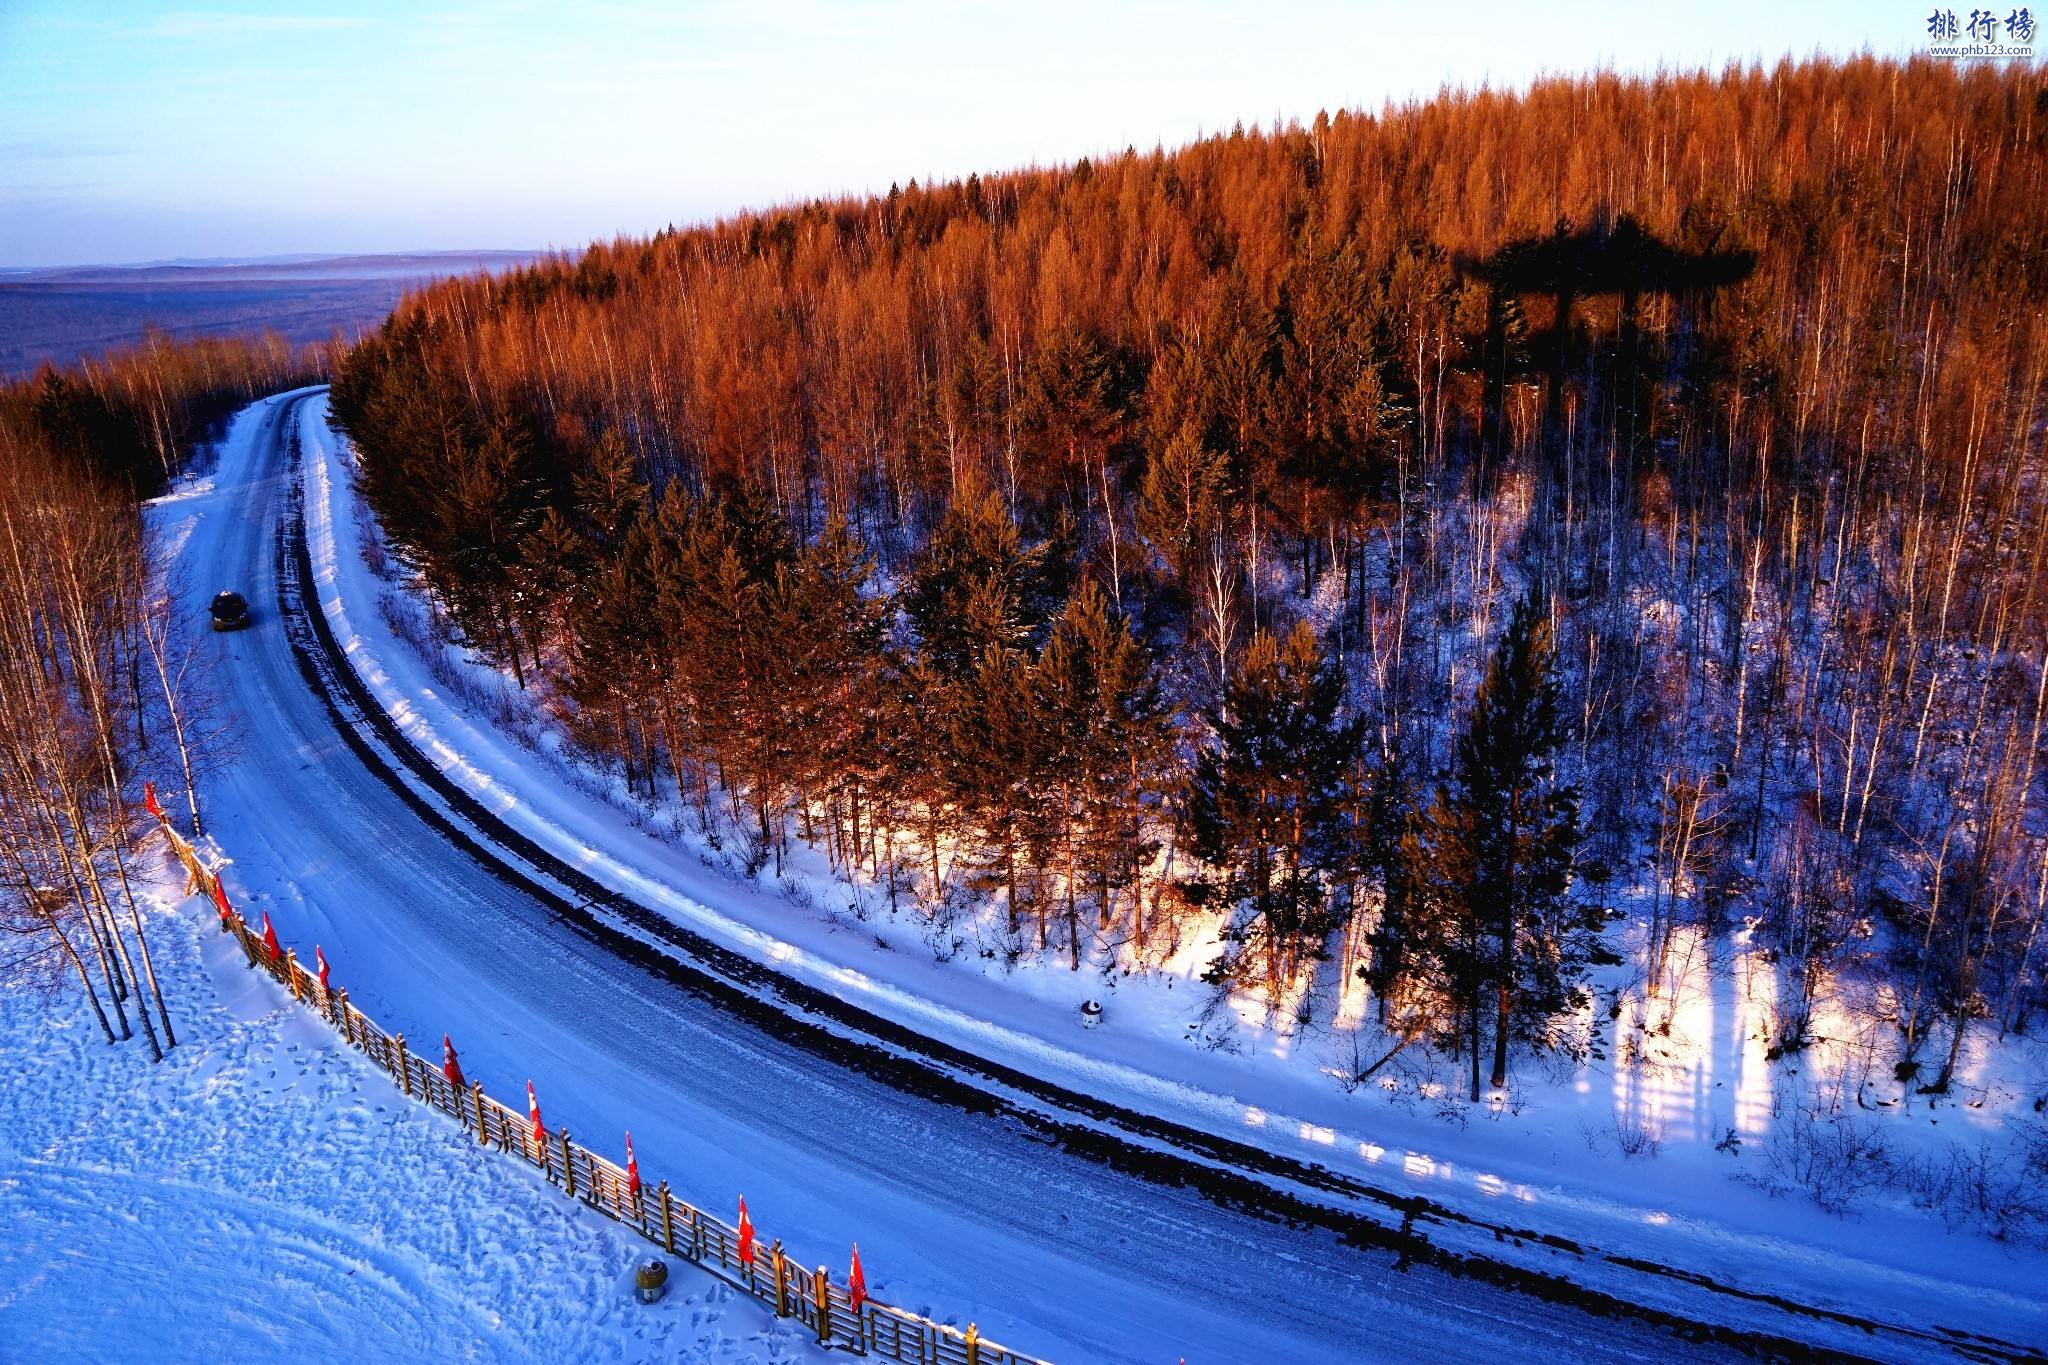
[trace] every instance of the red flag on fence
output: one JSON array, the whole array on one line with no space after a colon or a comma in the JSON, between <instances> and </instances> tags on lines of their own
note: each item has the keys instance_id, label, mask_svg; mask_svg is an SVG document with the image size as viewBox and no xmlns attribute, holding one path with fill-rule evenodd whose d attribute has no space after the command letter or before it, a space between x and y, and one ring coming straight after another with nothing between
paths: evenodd
<instances>
[{"instance_id":1,"label":"red flag on fence","mask_svg":"<svg viewBox=\"0 0 2048 1365\"><path fill-rule=\"evenodd\" d=\"M751 1266L755 1260L755 1233L743 1196L739 1202L739 1216L737 1250L742 1263Z\"/></svg>"},{"instance_id":2,"label":"red flag on fence","mask_svg":"<svg viewBox=\"0 0 2048 1365\"><path fill-rule=\"evenodd\" d=\"M165 816L160 804L153 782L145 781L144 788L144 803L149 814L160 822L165 822Z\"/></svg>"},{"instance_id":3,"label":"red flag on fence","mask_svg":"<svg viewBox=\"0 0 2048 1365\"><path fill-rule=\"evenodd\" d=\"M459 1090L465 1088L466 1084L457 1054L448 1035L444 1033L444 1060L442 1069L446 1079Z\"/></svg>"},{"instance_id":4,"label":"red flag on fence","mask_svg":"<svg viewBox=\"0 0 2048 1365\"><path fill-rule=\"evenodd\" d=\"M320 946L316 942L316 954L317 974L323 994L330 993L329 972L329 965Z\"/></svg>"},{"instance_id":5,"label":"red flag on fence","mask_svg":"<svg viewBox=\"0 0 2048 1365\"><path fill-rule=\"evenodd\" d=\"M625 1135L626 1168L630 1196L636 1201L641 1197L642 1183L629 1130Z\"/></svg>"},{"instance_id":6,"label":"red flag on fence","mask_svg":"<svg viewBox=\"0 0 2048 1365\"><path fill-rule=\"evenodd\" d=\"M857 1243L853 1244L851 1267L849 1277L849 1300L853 1312L858 1315L867 1297L864 1275Z\"/></svg>"},{"instance_id":7,"label":"red flag on fence","mask_svg":"<svg viewBox=\"0 0 2048 1365\"><path fill-rule=\"evenodd\" d=\"M262 915L263 935L263 941L269 957L274 961L282 957L282 949L266 910Z\"/></svg>"},{"instance_id":8,"label":"red flag on fence","mask_svg":"<svg viewBox=\"0 0 2048 1365\"><path fill-rule=\"evenodd\" d=\"M218 911L223 931L229 926L231 911L223 883L216 874L211 879L212 896Z\"/></svg>"},{"instance_id":9,"label":"red flag on fence","mask_svg":"<svg viewBox=\"0 0 2048 1365\"><path fill-rule=\"evenodd\" d=\"M529 1100L529 1107L533 1140L538 1145L544 1145L546 1138L545 1130L533 1085L529 1078L527 1085Z\"/></svg>"}]
</instances>

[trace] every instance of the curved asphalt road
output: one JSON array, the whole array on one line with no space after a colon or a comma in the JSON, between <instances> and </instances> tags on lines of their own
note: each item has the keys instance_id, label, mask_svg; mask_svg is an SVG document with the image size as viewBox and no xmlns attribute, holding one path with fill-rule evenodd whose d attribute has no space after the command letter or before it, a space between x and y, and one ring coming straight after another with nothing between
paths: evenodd
<instances>
[{"instance_id":1,"label":"curved asphalt road","mask_svg":"<svg viewBox=\"0 0 2048 1365\"><path fill-rule=\"evenodd\" d=\"M193 601L233 584L256 606L253 628L211 640L219 662L210 673L238 732L240 755L206 780L209 831L235 860L228 878L305 953L318 941L359 1006L421 1047L451 1031L469 1073L506 1098L531 1076L550 1122L603 1149L630 1127L645 1171L670 1178L681 1196L719 1211L742 1192L761 1231L842 1272L848 1242L859 1239L871 1289L882 1297L1057 1361L1266 1362L1434 1359L1698 1359L1706 1349L1627 1321L1612 1321L1422 1268L1398 1273L1389 1255L1211 1203L1196 1192L1128 1177L1061 1150L1012 1121L913 1097L762 1033L591 941L439 836L350 752L299 671L276 611L276 526L291 480L282 434L293 401L273 398L252 410L222 456L214 488L160 509L159 524L197 515L177 568Z\"/></svg>"}]
</instances>

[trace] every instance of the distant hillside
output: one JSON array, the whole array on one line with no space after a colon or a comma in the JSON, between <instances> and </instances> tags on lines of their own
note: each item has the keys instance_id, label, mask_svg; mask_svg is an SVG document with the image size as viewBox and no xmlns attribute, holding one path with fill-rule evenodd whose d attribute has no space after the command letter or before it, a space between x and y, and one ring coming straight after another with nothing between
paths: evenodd
<instances>
[{"instance_id":1,"label":"distant hillside","mask_svg":"<svg viewBox=\"0 0 2048 1365\"><path fill-rule=\"evenodd\" d=\"M1212 978L1303 1024L1368 1016L1388 1031L1363 1061L1431 1039L1477 1101L1518 1049L1597 1049L1632 991L1660 1037L1689 978L1732 993L1737 958L1763 952L1772 1053L1933 1089L1968 1078L1968 1038L2023 1032L2048 999L2048 632L2048 92L2034 68L1855 59L1636 78L1601 73L1213 137L1195 144L791 207L419 292L342 360L332 396L380 520L471 644L560 704L567 735L759 871L779 876L791 830L924 916L942 957L980 939L994 959L1134 971L1206 941Z\"/></svg>"},{"instance_id":2,"label":"distant hillside","mask_svg":"<svg viewBox=\"0 0 2048 1365\"><path fill-rule=\"evenodd\" d=\"M538 261L544 252L469 251L380 255L160 262L145 265L76 267L0 273L0 376L24 375L46 360L65 365L137 341L152 324L177 338L274 330L293 344L326 339L338 330L349 336L379 323L408 288L453 275L499 272Z\"/></svg>"}]
</instances>

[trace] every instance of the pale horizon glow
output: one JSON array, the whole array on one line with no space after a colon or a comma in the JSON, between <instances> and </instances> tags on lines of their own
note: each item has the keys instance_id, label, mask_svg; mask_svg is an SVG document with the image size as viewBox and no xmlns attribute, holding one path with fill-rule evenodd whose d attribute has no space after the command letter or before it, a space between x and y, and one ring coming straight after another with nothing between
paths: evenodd
<instances>
[{"instance_id":1,"label":"pale horizon glow","mask_svg":"<svg viewBox=\"0 0 2048 1365\"><path fill-rule=\"evenodd\" d=\"M1596 69L1686 69L1823 52L1910 53L1923 43L1924 5L1794 7L1740 0L1673 16L1639 4L1498 5L1055 3L979 9L891 0L642 4L301 4L214 10L27 1L0 11L0 266L28 267L225 256L573 246L798 200L1191 141L1203 134L1426 96L1444 85L1520 87L1539 75Z\"/></svg>"}]
</instances>

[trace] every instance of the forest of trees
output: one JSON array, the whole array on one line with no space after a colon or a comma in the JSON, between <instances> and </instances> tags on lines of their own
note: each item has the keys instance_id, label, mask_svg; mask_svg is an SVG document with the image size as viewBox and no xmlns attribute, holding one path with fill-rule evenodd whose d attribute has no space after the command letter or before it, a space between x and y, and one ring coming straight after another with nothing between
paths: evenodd
<instances>
[{"instance_id":1,"label":"forest of trees","mask_svg":"<svg viewBox=\"0 0 2048 1365\"><path fill-rule=\"evenodd\" d=\"M2043 1002L2048 839L2040 766L2048 689L2048 537L2041 398L2048 348L2048 87L2035 67L1855 59L1688 74L1558 79L1117 155L743 217L419 292L345 357L332 398L382 522L466 641L554 700L572 735L650 798L684 803L764 870L801 837L911 911L940 920L975 905L1006 915L1014 949L1064 962L1156 960L1192 919L1220 929L1213 979L1284 1007L1318 971L1364 991L1395 1044L1425 1039L1470 1062L1472 1095L1588 1006L1588 970L1620 954L1616 908L1643 924L1635 965L1652 1006L1671 997L1676 944L1747 939L1777 964L1775 1050L1804 1047L1816 1005L1849 980L1890 1032L1900 1082L1947 1087L1971 1030L2020 1030Z\"/></svg>"},{"instance_id":2,"label":"forest of trees","mask_svg":"<svg viewBox=\"0 0 2048 1365\"><path fill-rule=\"evenodd\" d=\"M189 625L206 607L167 579L146 534L139 499L162 488L229 412L268 392L316 379L324 370L321 354L295 351L274 337L177 343L152 333L141 344L68 372L46 367L31 379L0 386L0 929L5 931L3 974L10 984L70 972L82 985L108 1042L141 1036L156 1059L176 1041L172 1013L157 985L132 865L132 841L146 830L140 781L157 775L174 818L198 833L202 814L194 777L221 754L220 719L209 707Z\"/></svg>"}]
</instances>

